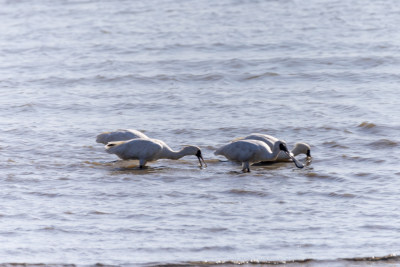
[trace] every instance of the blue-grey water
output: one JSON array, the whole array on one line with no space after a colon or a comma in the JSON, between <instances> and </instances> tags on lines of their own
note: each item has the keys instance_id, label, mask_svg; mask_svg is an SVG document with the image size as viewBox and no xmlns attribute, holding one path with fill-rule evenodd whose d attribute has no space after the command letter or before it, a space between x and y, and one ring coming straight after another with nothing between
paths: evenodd
<instances>
[{"instance_id":1,"label":"blue-grey water","mask_svg":"<svg viewBox=\"0 0 400 267\"><path fill-rule=\"evenodd\" d=\"M1 0L0 8L0 264L92 265L98 263L106 265L144 266L176 264L192 265L240 264L253 266L290 262L294 265L319 266L399 265L400 247L400 137L400 97L400 6L396 0L309 0L259 0L183 1L161 0L139 1L105 0L13 1ZM272 135L285 140L291 148L299 140L311 144L312 163L299 170L291 162L252 167L251 173L241 173L241 166L214 155L215 149L235 138L257 132ZM121 128L139 129L150 137L163 140L175 149L188 144L200 146L209 167L201 169L195 157L152 162L146 170L138 170L136 163L114 162L119 158L105 152L103 145L95 142L96 134Z\"/></svg>"}]
</instances>

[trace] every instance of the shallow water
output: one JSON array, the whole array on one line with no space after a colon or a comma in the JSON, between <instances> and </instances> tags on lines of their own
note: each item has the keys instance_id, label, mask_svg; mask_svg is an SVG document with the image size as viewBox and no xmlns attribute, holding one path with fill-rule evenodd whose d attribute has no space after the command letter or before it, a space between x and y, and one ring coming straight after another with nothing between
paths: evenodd
<instances>
[{"instance_id":1,"label":"shallow water","mask_svg":"<svg viewBox=\"0 0 400 267\"><path fill-rule=\"evenodd\" d=\"M398 28L400 7L396 1L307 1L241 1L237 0L209 1L88 1L1 1L0 76L0 240L0 263L56 264L165 265L169 264L196 265L234 264L263 265L294 261L294 265L350 265L399 264L396 255L371 262L371 257L397 254L400 243L399 213L400 157L398 85L400 81L400 38ZM201 169L195 157L186 157L178 161L162 160L152 163L144 170L139 170L135 162L114 162L118 157L104 152L103 146L94 141L99 132L131 127L164 141L175 149L188 143L201 147L209 167ZM312 162L303 169L297 169L291 162L252 167L252 173L241 173L241 166L214 155L214 150L232 139L256 132L269 134L286 140L290 147L300 140L312 146Z\"/></svg>"}]
</instances>

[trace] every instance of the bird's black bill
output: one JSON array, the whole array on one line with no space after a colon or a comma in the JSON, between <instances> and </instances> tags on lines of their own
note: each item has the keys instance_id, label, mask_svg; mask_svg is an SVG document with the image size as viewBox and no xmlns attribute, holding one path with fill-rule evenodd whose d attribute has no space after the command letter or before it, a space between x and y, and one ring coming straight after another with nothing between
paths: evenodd
<instances>
[{"instance_id":1,"label":"bird's black bill","mask_svg":"<svg viewBox=\"0 0 400 267\"><path fill-rule=\"evenodd\" d=\"M283 152L289 153L289 152L285 144L281 143L279 145L280 150L285 151Z\"/></svg>"},{"instance_id":2,"label":"bird's black bill","mask_svg":"<svg viewBox=\"0 0 400 267\"><path fill-rule=\"evenodd\" d=\"M201 167L203 167L203 163L204 163L204 167L207 167L207 165L202 156L200 156L199 158L198 156L199 162Z\"/></svg>"},{"instance_id":3,"label":"bird's black bill","mask_svg":"<svg viewBox=\"0 0 400 267\"><path fill-rule=\"evenodd\" d=\"M203 167L203 163L204 163L204 167L207 167L207 165L203 157L202 156L200 149L196 155L199 161L200 165L200 167Z\"/></svg>"},{"instance_id":4,"label":"bird's black bill","mask_svg":"<svg viewBox=\"0 0 400 267\"><path fill-rule=\"evenodd\" d=\"M284 152L293 160L293 161L296 166L296 167L301 168L302 168L305 166L295 158L292 153L291 153L287 151Z\"/></svg>"}]
</instances>

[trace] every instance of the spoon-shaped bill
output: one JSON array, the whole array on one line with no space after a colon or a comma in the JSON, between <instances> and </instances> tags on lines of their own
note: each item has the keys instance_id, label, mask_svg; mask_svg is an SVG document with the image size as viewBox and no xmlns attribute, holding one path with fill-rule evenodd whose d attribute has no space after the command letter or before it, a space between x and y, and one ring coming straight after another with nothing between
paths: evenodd
<instances>
[{"instance_id":1,"label":"spoon-shaped bill","mask_svg":"<svg viewBox=\"0 0 400 267\"><path fill-rule=\"evenodd\" d=\"M286 153L293 161L296 166L296 167L301 168L305 167L304 166L304 164L303 164L295 158L293 154L290 152L286 152Z\"/></svg>"},{"instance_id":2,"label":"spoon-shaped bill","mask_svg":"<svg viewBox=\"0 0 400 267\"><path fill-rule=\"evenodd\" d=\"M204 163L204 167L207 167L207 165L203 157L202 158L202 154L200 150L199 150L196 155L199 161L200 165L200 167L203 167L203 163Z\"/></svg>"},{"instance_id":3,"label":"spoon-shaped bill","mask_svg":"<svg viewBox=\"0 0 400 267\"><path fill-rule=\"evenodd\" d=\"M291 159L292 159L296 166L296 167L301 168L305 167L304 166L304 164L303 164L299 161L292 155L291 154Z\"/></svg>"},{"instance_id":4,"label":"spoon-shaped bill","mask_svg":"<svg viewBox=\"0 0 400 267\"><path fill-rule=\"evenodd\" d=\"M295 163L296 167L301 168L305 167L304 166L303 164L296 159L292 153L288 151L287 147L285 145L281 144L280 147L280 149L286 153L293 161Z\"/></svg>"}]
</instances>

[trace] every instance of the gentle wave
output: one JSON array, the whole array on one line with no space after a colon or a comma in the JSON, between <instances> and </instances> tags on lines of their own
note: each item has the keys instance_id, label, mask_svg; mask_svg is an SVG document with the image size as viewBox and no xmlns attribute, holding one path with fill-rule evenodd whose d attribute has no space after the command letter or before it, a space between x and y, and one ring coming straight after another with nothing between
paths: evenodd
<instances>
[{"instance_id":1,"label":"gentle wave","mask_svg":"<svg viewBox=\"0 0 400 267\"><path fill-rule=\"evenodd\" d=\"M268 194L267 192L251 190L237 189L232 189L226 192L232 194L234 194L240 196L249 196L264 197L268 196Z\"/></svg>"},{"instance_id":2,"label":"gentle wave","mask_svg":"<svg viewBox=\"0 0 400 267\"><path fill-rule=\"evenodd\" d=\"M325 174L318 172L319 173L310 171L304 174L306 177L313 178L330 179L334 180L341 179L333 175Z\"/></svg>"},{"instance_id":3,"label":"gentle wave","mask_svg":"<svg viewBox=\"0 0 400 267\"><path fill-rule=\"evenodd\" d=\"M369 145L375 148L393 148L399 146L399 143L395 141L387 139L379 139L379 140L372 142Z\"/></svg>"},{"instance_id":4,"label":"gentle wave","mask_svg":"<svg viewBox=\"0 0 400 267\"><path fill-rule=\"evenodd\" d=\"M272 79L278 79L278 81L293 82L300 81L325 81L334 80L367 82L373 80L380 80L384 79L391 80L400 81L400 75L388 73L368 73L346 72L341 73L329 72L297 72L293 74L289 74L275 71L264 71L264 70L241 73L235 73L235 69L224 68L222 65L221 69L213 70L208 69L209 65L206 64L199 69L195 70L191 69L190 72L176 73L161 72L155 75L137 74L116 75L104 74L92 75L88 74L76 77L54 76L28 79L24 82L34 85L45 85L49 87L57 87L57 88L85 86L95 84L100 87L119 86L128 86L132 84L154 85L174 82L179 83L212 83L224 81L240 83L247 82L261 82ZM182 72L181 68L178 72Z\"/></svg>"},{"instance_id":5,"label":"gentle wave","mask_svg":"<svg viewBox=\"0 0 400 267\"><path fill-rule=\"evenodd\" d=\"M350 193L340 193L332 192L328 194L329 197L340 198L355 198L358 196Z\"/></svg>"},{"instance_id":6,"label":"gentle wave","mask_svg":"<svg viewBox=\"0 0 400 267\"><path fill-rule=\"evenodd\" d=\"M332 140L334 141L327 141L321 144L324 146L331 148L337 148L344 149L348 149L349 147L345 145L340 141L336 141Z\"/></svg>"},{"instance_id":7,"label":"gentle wave","mask_svg":"<svg viewBox=\"0 0 400 267\"><path fill-rule=\"evenodd\" d=\"M199 266L237 266L235 265L244 266L250 266L259 265L270 266L291 264L308 266L326 266L340 264L337 266L341 266L341 264L348 264L352 262L379 263L400 263L400 256L390 254L390 255L379 257L372 256L366 257L342 258L331 260L306 259L290 260L247 260L243 261L237 260L206 261L192 261L176 263L159 263L161 264L154 263L144 265L150 267L158 267Z\"/></svg>"},{"instance_id":8,"label":"gentle wave","mask_svg":"<svg viewBox=\"0 0 400 267\"><path fill-rule=\"evenodd\" d=\"M398 125L380 124L373 122L365 121L357 125L357 129L361 132L363 132L369 134L386 134L392 132L397 133L397 132L400 128L400 126Z\"/></svg>"},{"instance_id":9,"label":"gentle wave","mask_svg":"<svg viewBox=\"0 0 400 267\"><path fill-rule=\"evenodd\" d=\"M368 129L372 129L378 126L374 123L366 121L363 122L358 125L359 128Z\"/></svg>"},{"instance_id":10,"label":"gentle wave","mask_svg":"<svg viewBox=\"0 0 400 267\"><path fill-rule=\"evenodd\" d=\"M342 159L349 160L357 162L367 162L379 164L380 163L384 163L385 161L385 159L383 159L372 157L353 156L347 155L341 155Z\"/></svg>"}]
</instances>

